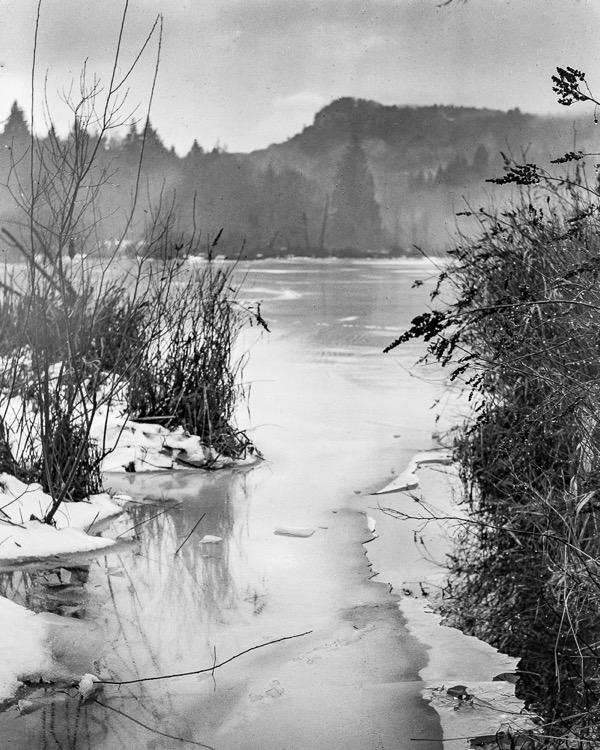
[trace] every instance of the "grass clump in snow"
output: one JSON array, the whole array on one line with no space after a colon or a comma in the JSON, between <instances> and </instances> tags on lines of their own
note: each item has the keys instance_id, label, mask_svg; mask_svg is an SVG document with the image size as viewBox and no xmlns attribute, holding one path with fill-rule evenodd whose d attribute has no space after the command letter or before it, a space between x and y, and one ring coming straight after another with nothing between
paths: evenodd
<instances>
[{"instance_id":1,"label":"grass clump in snow","mask_svg":"<svg viewBox=\"0 0 600 750\"><path fill-rule=\"evenodd\" d=\"M137 179L129 207L123 207L122 232L107 259L103 231L103 207L108 193L117 189L118 163L108 162L103 144L112 130L127 123L121 89L131 72L118 43L109 83L102 88L96 79L88 86L84 69L77 93L65 95L74 126L66 138L59 137L47 112L50 128L46 137L36 135L33 126L10 149L10 169L4 187L14 203L14 214L0 232L0 241L19 262L8 267L0 284L0 469L29 482L39 482L54 501L44 519L50 524L63 501L80 499L102 489L101 462L108 449L97 425L104 420L104 436L113 413L123 418L159 418L164 423L196 432L208 448L232 457L242 454L249 441L234 429L233 410L240 393L236 381L239 365L231 352L244 315L236 300L232 271L218 269L211 259L198 275L187 275L180 262L170 260L180 249L173 236L175 204L169 206L163 219L160 205L143 224L136 211L153 88L150 97L137 168ZM132 65L136 67L142 51L155 39L157 50L154 79L158 69L162 24L159 16ZM138 244L153 261L123 256L123 248L133 246L127 237L144 235ZM194 218L190 248L196 249ZM125 5L120 30L122 35L128 10Z\"/></svg>"},{"instance_id":2,"label":"grass clump in snow","mask_svg":"<svg viewBox=\"0 0 600 750\"><path fill-rule=\"evenodd\" d=\"M162 284L152 293L155 327L144 353L142 365L136 369L130 385L130 405L133 416L143 420L158 420L167 428L180 428L199 437L204 445L216 455L238 458L253 448L247 436L235 427L234 410L244 391L239 382L244 357L235 356L235 345L240 329L248 320L253 321L255 315L237 301L238 290L235 279L235 264L220 265L210 258L203 266L179 273L166 285Z\"/></svg>"},{"instance_id":3,"label":"grass clump in snow","mask_svg":"<svg viewBox=\"0 0 600 750\"><path fill-rule=\"evenodd\" d=\"M140 359L144 344L137 333L145 321L147 304L143 294L133 298L124 287L93 267L88 271L81 265L66 264L60 256L43 261L36 257L23 242L10 235L13 246L21 250L25 263L6 276L0 296L0 350L2 397L0 404L0 469L24 481L37 482L59 503L63 500L79 500L102 489L101 469L102 451L90 434L93 422L101 406L108 406L121 395L128 374Z\"/></svg>"}]
</instances>

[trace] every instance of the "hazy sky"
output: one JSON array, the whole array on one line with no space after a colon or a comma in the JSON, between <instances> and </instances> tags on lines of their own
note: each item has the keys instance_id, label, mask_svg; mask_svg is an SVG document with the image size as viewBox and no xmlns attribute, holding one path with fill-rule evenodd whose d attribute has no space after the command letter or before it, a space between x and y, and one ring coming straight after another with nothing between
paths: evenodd
<instances>
[{"instance_id":1,"label":"hazy sky","mask_svg":"<svg viewBox=\"0 0 600 750\"><path fill-rule=\"evenodd\" d=\"M591 87L600 93L600 0L457 0L442 8L439 0L155 0L130 0L120 70L126 70L158 13L165 17L161 58L151 119L165 142L184 154L195 138L207 149L219 142L233 151L255 149L286 138L311 122L316 111L336 97L349 96L371 99L387 104L449 104L507 108L519 107L528 112L567 112L557 104L549 80L557 64L586 70ZM42 0L36 82L36 100L41 104L45 89L54 120L60 123L66 119L65 108L58 100L57 91L65 95L74 81L75 92L85 59L89 77L96 72L105 85L109 79L108 63L115 49L124 0ZM15 98L29 113L31 97L31 63L37 0L0 0L0 120L6 117ZM137 103L139 117L147 104L157 46L154 40L139 61L138 74L130 79L129 99L122 111L128 116ZM42 130L44 125L40 108L35 117Z\"/></svg>"}]
</instances>

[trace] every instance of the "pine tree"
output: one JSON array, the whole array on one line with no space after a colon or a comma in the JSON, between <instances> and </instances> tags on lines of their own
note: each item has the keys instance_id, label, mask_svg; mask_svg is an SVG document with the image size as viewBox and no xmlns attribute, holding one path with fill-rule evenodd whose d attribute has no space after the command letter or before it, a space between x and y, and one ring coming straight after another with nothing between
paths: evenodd
<instances>
[{"instance_id":1,"label":"pine tree","mask_svg":"<svg viewBox=\"0 0 600 750\"><path fill-rule=\"evenodd\" d=\"M125 159L131 162L137 163L141 150L142 138L138 132L136 123L133 120L130 125L129 129L122 142L122 152Z\"/></svg>"},{"instance_id":2,"label":"pine tree","mask_svg":"<svg viewBox=\"0 0 600 750\"><path fill-rule=\"evenodd\" d=\"M331 216L328 227L326 244L332 248L379 249L382 242L382 228L379 203L376 201L374 184L365 153L360 140L355 136L344 153L340 161L331 200Z\"/></svg>"},{"instance_id":3,"label":"pine tree","mask_svg":"<svg viewBox=\"0 0 600 750\"><path fill-rule=\"evenodd\" d=\"M152 162L158 162L168 156L169 152L157 132L152 126L149 118L141 137L145 139L144 152L144 159L148 159Z\"/></svg>"},{"instance_id":4,"label":"pine tree","mask_svg":"<svg viewBox=\"0 0 600 750\"><path fill-rule=\"evenodd\" d=\"M10 114L6 122L2 136L4 143L8 146L11 142L26 143L30 137L30 132L25 118L24 111L19 107L16 101L12 105Z\"/></svg>"},{"instance_id":5,"label":"pine tree","mask_svg":"<svg viewBox=\"0 0 600 750\"><path fill-rule=\"evenodd\" d=\"M28 150L31 144L31 135L25 117L24 112L15 101L11 108L10 114L5 124L3 132L0 136L0 143L2 155L2 166L5 167L10 163L14 167L22 158ZM26 168L25 164L21 162L21 168Z\"/></svg>"},{"instance_id":6,"label":"pine tree","mask_svg":"<svg viewBox=\"0 0 600 750\"><path fill-rule=\"evenodd\" d=\"M204 154L204 149L201 147L195 138L188 154L184 157L191 163L196 164L200 162Z\"/></svg>"}]
</instances>

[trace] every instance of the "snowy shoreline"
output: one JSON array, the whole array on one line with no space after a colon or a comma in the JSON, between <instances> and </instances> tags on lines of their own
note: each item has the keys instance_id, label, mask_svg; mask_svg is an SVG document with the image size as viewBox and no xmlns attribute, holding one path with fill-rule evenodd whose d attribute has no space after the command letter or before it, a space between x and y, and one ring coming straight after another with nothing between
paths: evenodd
<instances>
[{"instance_id":1,"label":"snowy shoreline","mask_svg":"<svg viewBox=\"0 0 600 750\"><path fill-rule=\"evenodd\" d=\"M14 566L34 561L41 564L53 561L54 567L60 567L66 556L81 553L95 554L112 548L117 544L116 540L94 536L90 532L97 532L108 522L123 512L123 500L117 496L112 498L106 493L90 497L88 502L63 503L55 517L55 527L41 521L52 504L52 499L38 484L27 485L8 474L0 474L0 565ZM62 673L55 663L50 642L51 630L42 613L38 614L0 595L0 617L3 637L0 641L0 705L11 702L20 686L26 681L43 679L49 681L63 677Z\"/></svg>"},{"instance_id":2,"label":"snowy shoreline","mask_svg":"<svg viewBox=\"0 0 600 750\"><path fill-rule=\"evenodd\" d=\"M438 588L446 574L439 564L419 554L415 542L419 537L422 544L447 549L452 528L457 512L447 478L452 472L448 452L428 451L414 456L408 467L393 482L370 496L376 498L393 496L391 508L379 506L376 510L404 515L403 521L393 516L386 534L397 538L389 539L399 550L402 580L396 579L381 569L375 579L405 593L397 604L409 632L427 651L427 663L418 673L423 683L422 694L439 716L445 747L461 750L470 746L468 741L460 738L492 735L504 729L530 729L534 726L522 712L523 703L514 696L514 683L493 678L516 672L518 659L508 657L485 643L444 625L427 598L418 594ZM29 560L54 557L57 566L61 566L61 555L77 552L95 553L110 549L116 541L85 533L96 531L124 511L128 496L97 495L88 502L66 504L56 518L56 529L38 521L23 521L31 515L41 516L52 499L37 486L28 486L7 475L0 475L0 507L7 518L0 519L0 526L5 529L4 540L0 545L0 557L3 562L16 565ZM52 655L53 633L60 624L56 616L45 617L0 596L0 611L4 637L0 646L0 704L12 705L22 683L74 678L64 674ZM419 488L423 491L422 501L443 520L425 526L413 493ZM380 542L379 527L371 516L367 516L367 524L373 536L365 548L370 563ZM469 701L449 694L447 690L456 686L464 687Z\"/></svg>"},{"instance_id":3,"label":"snowy shoreline","mask_svg":"<svg viewBox=\"0 0 600 750\"><path fill-rule=\"evenodd\" d=\"M488 644L455 628L443 625L435 603L448 572L439 562L418 553L417 539L424 548L438 549L444 558L451 548L454 530L458 527L463 511L453 503L453 468L450 451L433 450L416 454L405 469L390 483L372 494L373 498L397 494L392 507L376 509L392 515L394 525L386 529L401 551L401 578L395 578L390 571L380 570L375 579L395 589L400 586L405 596L397 603L409 632L427 649L428 663L418 673L424 684L422 695L438 714L446 750L464 750L473 746L467 738L486 737L493 743L493 736L502 731L533 730L535 725L524 710L524 702L516 697L513 676L518 668L519 658L507 656ZM369 516L369 528L375 536L365 548L370 561L379 537L376 522ZM464 689L463 695L447 690L454 687ZM418 489L423 490L420 499L413 493ZM444 472L447 479L440 480Z\"/></svg>"},{"instance_id":4,"label":"snowy shoreline","mask_svg":"<svg viewBox=\"0 0 600 750\"><path fill-rule=\"evenodd\" d=\"M110 551L134 538L114 539L100 535L103 529L126 510L130 497L123 494L97 494L78 502L62 501L51 525L43 522L54 502L39 484L25 484L10 474L0 473L0 569L10 570L18 567L55 568L59 570L58 586L69 582L60 580L60 571L70 572L64 567L77 558L83 559ZM252 451L243 459L233 460L219 455L202 444L199 438L181 430L170 431L157 424L145 423L100 414L96 438L101 437L110 451L101 464L103 472L150 472L205 468L221 469L230 466L249 466L259 461L259 453ZM44 616L0 596L0 618L4 635L0 644L0 706L12 704L19 688L27 681L52 681L63 677L52 656L52 633L58 622L50 624Z\"/></svg>"}]
</instances>

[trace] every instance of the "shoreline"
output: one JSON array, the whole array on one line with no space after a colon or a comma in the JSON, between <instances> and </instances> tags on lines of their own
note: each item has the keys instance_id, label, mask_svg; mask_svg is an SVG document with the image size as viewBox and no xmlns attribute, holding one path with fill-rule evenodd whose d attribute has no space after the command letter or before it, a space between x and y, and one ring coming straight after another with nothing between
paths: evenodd
<instances>
[{"instance_id":1,"label":"shoreline","mask_svg":"<svg viewBox=\"0 0 600 750\"><path fill-rule=\"evenodd\" d=\"M501 676L515 674L520 658L507 656L488 644L455 628L444 625L436 606L447 572L442 560L451 549L453 542L453 529L459 525L462 512L453 502L457 479L454 469L444 461L420 460L435 455L436 450L416 454L405 470L389 485L371 495L374 499L385 493L387 508L372 508L370 514L378 514L372 526L374 536L365 545L365 553L379 582L389 585L391 592L398 589L405 595L397 603L407 629L427 651L427 664L418 672L423 684L422 696L437 713L441 725L445 750L466 750L472 747L469 738L488 737L491 743L495 734L507 730L530 730L536 727L524 712L524 702L515 696L515 684ZM387 566L385 550L377 549L384 543L398 549L394 568ZM448 693L448 688L465 687L468 700ZM420 502L424 502L429 511L435 513L435 520L426 513L420 515ZM430 549L436 549L436 558L431 556Z\"/></svg>"}]
</instances>

